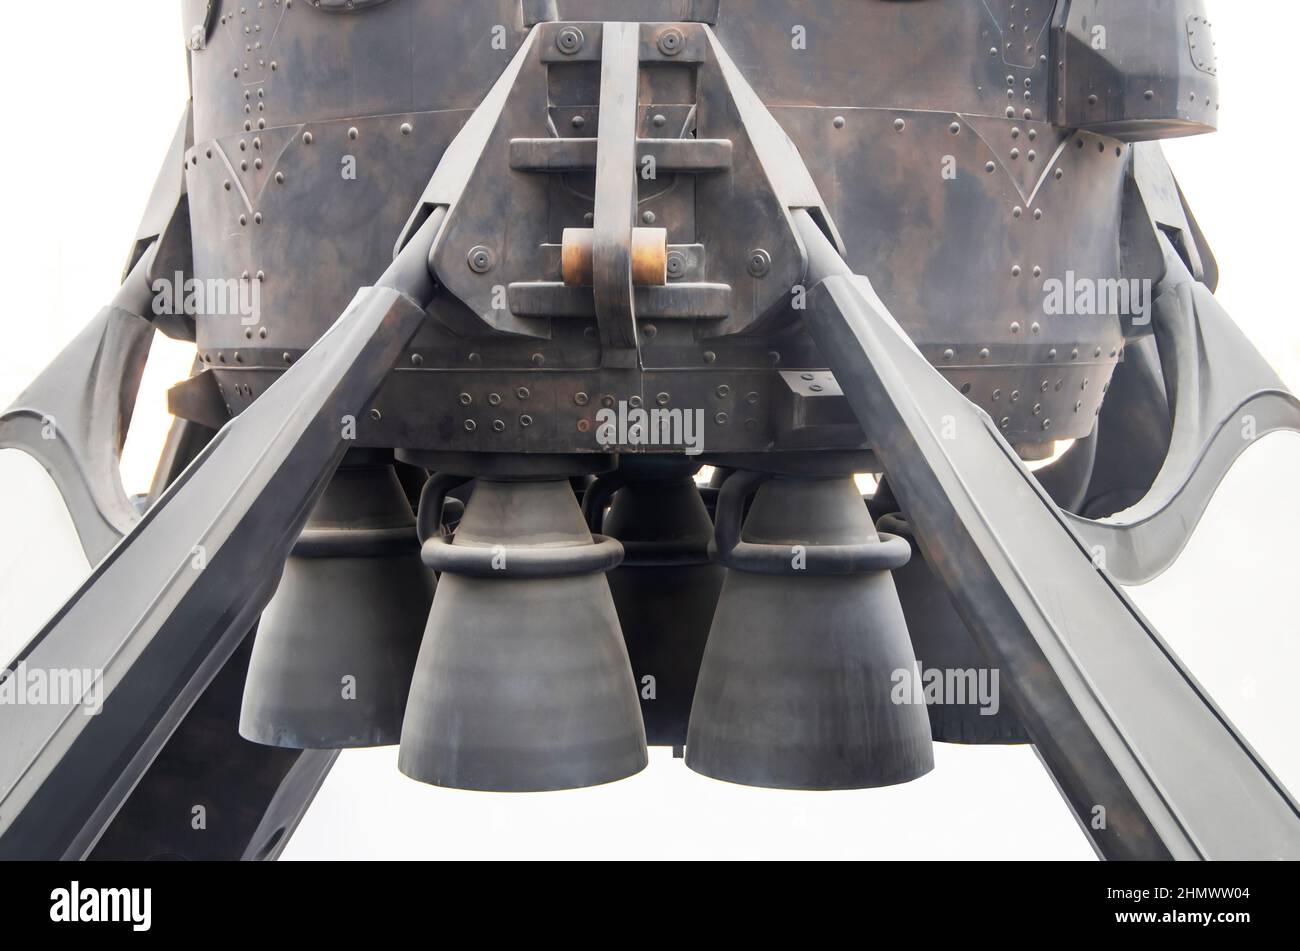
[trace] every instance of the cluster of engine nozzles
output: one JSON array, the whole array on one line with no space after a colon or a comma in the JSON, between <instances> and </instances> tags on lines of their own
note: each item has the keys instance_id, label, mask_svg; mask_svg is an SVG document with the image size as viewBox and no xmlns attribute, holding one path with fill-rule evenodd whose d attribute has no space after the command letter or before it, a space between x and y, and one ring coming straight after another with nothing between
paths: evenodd
<instances>
[{"instance_id":1,"label":"cluster of engine nozzles","mask_svg":"<svg viewBox=\"0 0 1300 951\"><path fill-rule=\"evenodd\" d=\"M311 750L400 744L399 768L417 781L461 789L520 792L587 787L632 776L647 765L647 744L683 749L687 766L708 777L755 786L808 790L868 788L913 780L933 769L932 736L962 742L1012 742L1024 739L1008 714L992 719L898 700L899 672L916 670L916 656L898 593L927 631L913 631L918 647L948 662L979 666L976 649L895 517L889 534L878 534L851 476L828 478L734 475L711 497L697 488L689 469L669 466L607 476L578 489L567 479L476 480L454 535L437 529L449 481L427 496L439 515L421 546L410 504L391 464L341 467L316 507L260 623L245 691L239 732L257 743ZM716 529L705 501L716 501Z\"/></svg>"}]
</instances>

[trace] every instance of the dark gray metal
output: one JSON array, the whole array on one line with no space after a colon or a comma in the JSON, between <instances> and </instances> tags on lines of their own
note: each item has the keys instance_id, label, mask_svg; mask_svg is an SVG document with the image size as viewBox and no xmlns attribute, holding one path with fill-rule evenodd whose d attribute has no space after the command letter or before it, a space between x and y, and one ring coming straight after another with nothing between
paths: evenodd
<instances>
[{"instance_id":1,"label":"dark gray metal","mask_svg":"<svg viewBox=\"0 0 1300 951\"><path fill-rule=\"evenodd\" d=\"M86 668L102 672L103 710L94 717L84 716L79 704L3 707L0 720L14 741L0 765L0 856L84 857L173 730L235 648L270 597L279 571L311 508L347 448L346 432L357 424L364 403L418 325L433 284L426 273L408 280L408 258L396 261L379 286L364 291L334 327L254 411L229 424L15 660L42 669ZM411 251L424 261L437 229L434 219Z\"/></svg>"},{"instance_id":2,"label":"dark gray metal","mask_svg":"<svg viewBox=\"0 0 1300 951\"><path fill-rule=\"evenodd\" d=\"M415 519L392 464L379 459L346 459L319 500L285 567L278 590L264 612L255 640L240 721L240 734L253 742L296 749L334 749L394 745L398 742L409 686L435 587L433 576L420 561Z\"/></svg>"},{"instance_id":3,"label":"dark gray metal","mask_svg":"<svg viewBox=\"0 0 1300 951\"><path fill-rule=\"evenodd\" d=\"M953 605L946 590L934 575L916 544L909 524L901 514L884 515L877 522L878 531L906 539L912 547L912 556L906 564L892 572L919 666L922 671L933 671L946 678L949 672L970 672L973 679L994 668L975 642ZM997 710L982 710L974 690L962 698L943 697L927 704L932 737L937 742L968 744L1016 744L1028 742L1028 736L1008 704L1001 704Z\"/></svg>"},{"instance_id":4,"label":"dark gray metal","mask_svg":"<svg viewBox=\"0 0 1300 951\"><path fill-rule=\"evenodd\" d=\"M1090 553L983 413L955 393L924 361L863 277L854 276L810 216L801 216L800 229L810 253L810 327L864 425L932 568L945 584L979 645L1004 672L1015 709L1096 849L1107 858L1283 858L1300 856L1300 814L1295 803L1108 575L1093 564Z\"/></svg>"},{"instance_id":5,"label":"dark gray metal","mask_svg":"<svg viewBox=\"0 0 1300 951\"><path fill-rule=\"evenodd\" d=\"M1193 275L1204 271L1196 234L1168 166L1156 145L1140 145L1135 152L1134 184L1141 213L1160 258L1163 276L1155 295L1152 324L1171 428L1159 468L1146 492L1105 519L1071 518L1075 529L1121 584L1144 584L1165 570L1184 548L1217 487L1236 459L1259 439L1278 430L1300 430L1300 400L1290 393L1272 368L1241 333L1207 287ZM1148 352L1147 379L1154 377ZM1131 473L1132 461L1123 467Z\"/></svg>"},{"instance_id":6,"label":"dark gray metal","mask_svg":"<svg viewBox=\"0 0 1300 951\"><path fill-rule=\"evenodd\" d=\"M416 669L403 728L399 766L407 776L433 784L473 790L517 792L580 788L627 778L647 765L646 741L635 687L601 559L594 565L587 560L602 541L589 534L569 482L503 482L479 479L449 551L471 553L481 565L468 574L463 563L442 573ZM447 567L440 538L426 541L425 557L431 568ZM547 551L549 570L539 575L533 556Z\"/></svg>"},{"instance_id":7,"label":"dark gray metal","mask_svg":"<svg viewBox=\"0 0 1300 951\"><path fill-rule=\"evenodd\" d=\"M786 571L775 575L767 565L759 573L734 560L726 576L700 670L686 745L686 766L712 778L754 786L810 790L870 788L911 781L934 769L930 730L924 703L900 703L895 692L915 675L916 660L890 573L877 565L851 573L819 554L826 548L883 547L850 475L829 479L775 477L746 473L732 476L722 487L717 514L717 546L724 562L732 556L744 501L757 487L757 496L745 524L743 542L772 551L783 549Z\"/></svg>"},{"instance_id":8,"label":"dark gray metal","mask_svg":"<svg viewBox=\"0 0 1300 951\"><path fill-rule=\"evenodd\" d=\"M604 657L594 682L616 713L617 750L593 751L599 724L578 723L574 748L509 764L435 717L402 752L406 767L437 781L494 788L550 788L624 776L644 760L607 595L595 571L612 563L617 541L527 546L500 579L473 535L507 541L532 518L573 523L572 493L445 541L441 500L456 477L551 482L618 469L631 456L682 457L681 444L614 446L596 439L598 412L625 407L703 412L707 461L746 472L775 472L799 480L885 467L930 563L987 652L1077 814L1105 805L1110 825L1090 833L1107 856L1293 855L1296 810L1113 585L1160 569L1178 553L1239 445L1228 422L1251 414L1255 434L1299 426L1296 405L1212 300L1218 265L1156 148L1127 143L1212 129L1218 106L1212 44L1201 0L1019 0L1012 10L972 0L755 0L742 8L707 0L500 0L235 4L183 0L193 96L134 244L124 293L0 423L0 437L42 458L67 498L87 550L103 554L136 519L115 478L116 459L150 327L199 343L199 372L170 395L194 442L238 417L184 474L181 441L160 468L173 487L25 654L35 662L107 667L110 705L89 725L50 711L0 714L16 741L0 764L0 854L84 855L125 800L104 852L121 856L178 775L199 782L198 750L226 724L243 638L344 448L395 449L409 481L436 470L421 521L431 563L448 570L454 594L433 610L439 636L462 647L457 669L500 674L509 665L457 639L475 629L488 643L517 643L544 600L568 592L554 616L591 615L593 655L546 624L522 657L575 670ZM330 764L328 753L274 761L253 764L247 797L223 787L246 857L274 857ZM1060 314L1045 306L1048 279L1151 281L1164 290L1153 333L1130 313ZM152 316L151 282L176 275L259 288L262 309L252 324L218 311ZM518 696L500 688L492 701L432 662L417 702L426 714L450 695L522 749ZM667 230L668 283L632 287L628 261L632 226ZM813 568L890 567L904 551L866 531L840 550L814 549ZM722 510L723 557L735 567L777 571L776 548L740 538L740 509ZM592 288L563 285L559 259L566 227L597 232ZM786 578L733 570L763 600L784 583L827 586L826 617L845 607L829 588L857 577ZM815 757L812 784L881 778L890 758L837 775L831 757ZM1040 477L1062 516L1014 458L1043 458L1068 437L1081 442ZM770 781L787 763L759 750L724 769ZM53 413L73 422L54 445L37 445L36 421ZM700 639L683 623L671 660L690 672ZM1113 575L1097 573L1070 526L1100 541ZM628 539L635 556L654 562L666 549L649 535ZM587 490L589 520L599 520L610 481ZM198 581L181 567L196 544L210 556ZM698 523L698 499L680 483L680 519ZM853 624L898 614L891 594ZM556 736L554 719L539 718L537 752ZM676 700L665 738L679 736L684 705ZM915 772L924 757L905 752L896 775ZM446 750L482 752L468 770ZM932 438L950 417L960 437ZM743 728L715 709L705 721ZM167 852L164 834L136 839Z\"/></svg>"},{"instance_id":9,"label":"dark gray metal","mask_svg":"<svg viewBox=\"0 0 1300 951\"><path fill-rule=\"evenodd\" d=\"M284 750L255 745L239 737L237 728L253 638L247 636L176 728L103 833L89 857L96 861L137 861L157 859L261 860L275 858L287 843L336 758L336 752ZM168 437L147 504L155 503L215 436L214 432L188 420L176 420ZM203 806L203 823L196 823L195 806Z\"/></svg>"},{"instance_id":10,"label":"dark gray metal","mask_svg":"<svg viewBox=\"0 0 1300 951\"><path fill-rule=\"evenodd\" d=\"M144 318L119 306L106 307L0 417L0 449L19 449L36 459L54 480L69 512L88 560L96 564L140 518L123 489L118 466L155 328ZM148 265L142 261L136 272L143 272ZM136 273L132 280L142 280L142 273Z\"/></svg>"},{"instance_id":11,"label":"dark gray metal","mask_svg":"<svg viewBox=\"0 0 1300 951\"><path fill-rule=\"evenodd\" d=\"M714 526L691 476L696 466L688 461L635 466L626 460L614 489L608 517L597 503L604 532L620 541L627 555L620 566L607 576L629 654L649 745L683 748L698 674L724 575L723 567L710 562L708 548ZM601 496L602 484L611 477L603 477L583 501L591 522L595 519L586 499Z\"/></svg>"}]
</instances>

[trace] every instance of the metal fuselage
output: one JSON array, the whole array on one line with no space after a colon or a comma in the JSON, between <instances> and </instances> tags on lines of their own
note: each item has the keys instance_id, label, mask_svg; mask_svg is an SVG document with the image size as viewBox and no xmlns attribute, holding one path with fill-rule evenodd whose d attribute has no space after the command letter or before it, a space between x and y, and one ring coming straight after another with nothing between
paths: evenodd
<instances>
[{"instance_id":1,"label":"metal fuselage","mask_svg":"<svg viewBox=\"0 0 1300 951\"><path fill-rule=\"evenodd\" d=\"M987 0L760 0L750 3L481 0L470 5L418 0L350 4L187 2L192 54L194 136L185 170L197 280L257 283L258 314L199 314L196 334L206 378L172 400L180 416L239 414L320 337L355 292L384 272L407 217L455 137L516 56L537 20L704 22L798 148L853 267L867 277L926 358L995 420L1022 452L1089 434L1131 327L1150 311L1149 277L1122 261L1123 201L1130 140L1207 130L1217 109L1213 72L1192 68L1184 22L1201 4L1180 2L1139 16L1108 3ZM476 279L502 319L486 321L453 294L440 294L427 321L376 398L358 445L465 453L585 453L605 451L594 436L597 412L624 403L702 411L709 454L862 448L865 439L800 321L798 247L761 246L765 210L732 201L728 175L663 172L639 182L638 223L665 228L677 259L659 301L639 304L633 370L611 367L589 304L540 305L520 289L557 281L564 229L591 226L595 175L575 170L540 178L499 152L484 152L472 173L480 235L451 250L463 273L439 275L447 285ZM727 138L725 112L699 80L700 64L661 58L641 70L638 112L640 139ZM600 60L549 50L532 120L561 138L591 138L600 124ZM488 248L496 267L475 275L464 259L475 246ZM710 286L723 296L700 304L673 283ZM1109 37L1099 50L1088 10L1108 15ZM758 250L770 255L765 274L745 266ZM212 381L220 401L199 394Z\"/></svg>"}]
</instances>

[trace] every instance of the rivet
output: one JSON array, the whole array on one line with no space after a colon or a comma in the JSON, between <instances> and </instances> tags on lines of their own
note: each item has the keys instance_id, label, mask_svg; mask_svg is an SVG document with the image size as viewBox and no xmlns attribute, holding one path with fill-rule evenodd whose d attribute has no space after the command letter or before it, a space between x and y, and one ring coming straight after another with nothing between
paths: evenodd
<instances>
[{"instance_id":1,"label":"rivet","mask_svg":"<svg viewBox=\"0 0 1300 951\"><path fill-rule=\"evenodd\" d=\"M588 394L584 392L578 392L574 398L575 404L579 406L588 406L590 399Z\"/></svg>"},{"instance_id":2,"label":"rivet","mask_svg":"<svg viewBox=\"0 0 1300 951\"><path fill-rule=\"evenodd\" d=\"M477 425L474 420L466 420L464 424L464 428L466 432L472 433L476 431Z\"/></svg>"},{"instance_id":3,"label":"rivet","mask_svg":"<svg viewBox=\"0 0 1300 951\"><path fill-rule=\"evenodd\" d=\"M492 270L494 263L494 254L489 248L480 245L472 248L467 256L467 263L471 270L479 274L485 274Z\"/></svg>"},{"instance_id":4,"label":"rivet","mask_svg":"<svg viewBox=\"0 0 1300 951\"><path fill-rule=\"evenodd\" d=\"M519 387L516 391L516 397L521 401L526 401L530 399L531 393L527 387Z\"/></svg>"},{"instance_id":5,"label":"rivet","mask_svg":"<svg viewBox=\"0 0 1300 951\"><path fill-rule=\"evenodd\" d=\"M494 421L492 425L495 432L500 433L504 432L506 428L504 421L498 419Z\"/></svg>"},{"instance_id":6,"label":"rivet","mask_svg":"<svg viewBox=\"0 0 1300 951\"><path fill-rule=\"evenodd\" d=\"M711 365L715 363L717 359L716 353L707 350L703 355L703 359L705 363Z\"/></svg>"},{"instance_id":7,"label":"rivet","mask_svg":"<svg viewBox=\"0 0 1300 951\"><path fill-rule=\"evenodd\" d=\"M756 278L761 278L770 273L772 262L770 254L764 249L758 248L750 252L747 266L750 275Z\"/></svg>"},{"instance_id":8,"label":"rivet","mask_svg":"<svg viewBox=\"0 0 1300 951\"><path fill-rule=\"evenodd\" d=\"M400 127L400 132L403 136L407 136L411 135L413 128L410 123L403 123Z\"/></svg>"}]
</instances>

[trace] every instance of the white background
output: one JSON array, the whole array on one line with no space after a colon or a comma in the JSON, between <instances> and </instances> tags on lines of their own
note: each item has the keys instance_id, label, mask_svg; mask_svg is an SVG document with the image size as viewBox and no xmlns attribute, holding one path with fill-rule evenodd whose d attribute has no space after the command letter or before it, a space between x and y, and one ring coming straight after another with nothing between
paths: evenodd
<instances>
[{"instance_id":1,"label":"white background","mask_svg":"<svg viewBox=\"0 0 1300 951\"><path fill-rule=\"evenodd\" d=\"M856 793L806 794L750 790L701 779L659 750L642 776L598 790L524 797L437 791L400 777L392 750L347 753L340 760L285 857L664 857L1085 858L1092 852L1030 749L939 747L935 773L905 787ZM7 74L4 147L0 149L5 225L0 231L0 406L7 405L111 296L186 96L185 57L178 5L170 0L136 0L128 5L70 0L56 4L8 4L0 47ZM1295 607L1300 437L1272 436L1250 451L1225 483L1183 560L1160 580L1134 593L1139 603L1289 785L1300 789L1293 676L1300 658L1300 628ZM1294 225L1300 209L1293 183L1295 54L1289 28L1294 5L1283 0L1209 1L1220 57L1222 133L1167 144L1167 153L1222 267L1220 299L1293 388L1300 386L1300 326L1292 286L1297 272ZM87 570L53 487L27 458L0 451L0 655L10 656ZM167 426L164 389L187 373L193 349L160 340L150 364L122 470L129 492L145 491Z\"/></svg>"}]
</instances>

